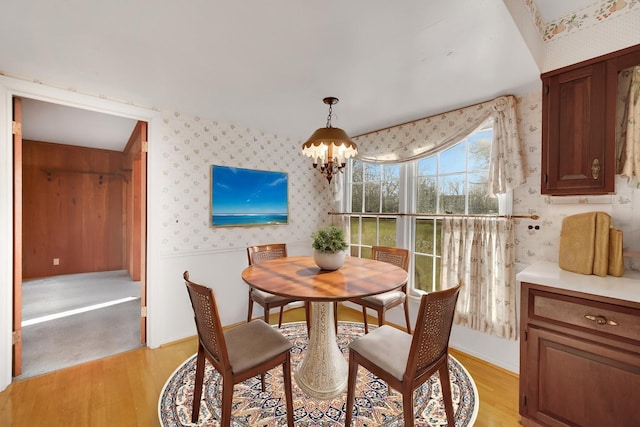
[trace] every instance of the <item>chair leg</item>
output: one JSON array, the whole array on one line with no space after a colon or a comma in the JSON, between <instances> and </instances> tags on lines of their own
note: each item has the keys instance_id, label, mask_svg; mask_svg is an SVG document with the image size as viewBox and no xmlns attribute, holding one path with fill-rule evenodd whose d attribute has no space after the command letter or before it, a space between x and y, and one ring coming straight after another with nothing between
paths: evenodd
<instances>
[{"instance_id":1,"label":"chair leg","mask_svg":"<svg viewBox=\"0 0 640 427\"><path fill-rule=\"evenodd\" d=\"M251 320L252 316L253 304L253 300L251 296L251 292L249 292L248 309L247 319L247 323L249 323Z\"/></svg>"},{"instance_id":2,"label":"chair leg","mask_svg":"<svg viewBox=\"0 0 640 427\"><path fill-rule=\"evenodd\" d=\"M403 401L403 405L404 423L405 427L414 427L415 419L414 421L413 404L413 390L403 389L402 393Z\"/></svg>"},{"instance_id":3,"label":"chair leg","mask_svg":"<svg viewBox=\"0 0 640 427\"><path fill-rule=\"evenodd\" d=\"M287 423L288 427L293 427L293 414L294 410L292 394L291 375L291 370L290 353L288 350L286 357L286 359L283 365L283 374L285 390L285 394L287 417Z\"/></svg>"},{"instance_id":4,"label":"chair leg","mask_svg":"<svg viewBox=\"0 0 640 427\"><path fill-rule=\"evenodd\" d=\"M195 385L194 390L193 398L192 415L191 419L192 423L197 423L199 418L199 414L204 377L205 357L203 348L201 344L199 344L198 349L196 365Z\"/></svg>"},{"instance_id":5,"label":"chair leg","mask_svg":"<svg viewBox=\"0 0 640 427\"><path fill-rule=\"evenodd\" d=\"M379 309L377 314L378 318L378 325L379 327L385 324L385 312L384 308L380 308L382 309Z\"/></svg>"},{"instance_id":6,"label":"chair leg","mask_svg":"<svg viewBox=\"0 0 640 427\"><path fill-rule=\"evenodd\" d=\"M440 379L443 398L447 420L447 424L449 427L453 427L455 424L452 399L450 379L448 365L448 357L444 362L439 369L439 375Z\"/></svg>"},{"instance_id":7,"label":"chair leg","mask_svg":"<svg viewBox=\"0 0 640 427\"><path fill-rule=\"evenodd\" d=\"M270 318L269 320L270 314L270 308L269 304L265 304L264 309L264 321L268 324L270 324Z\"/></svg>"},{"instance_id":8,"label":"chair leg","mask_svg":"<svg viewBox=\"0 0 640 427\"><path fill-rule=\"evenodd\" d=\"M362 305L363 321L365 329L365 334L369 333L368 332L368 325L366 307Z\"/></svg>"},{"instance_id":9,"label":"chair leg","mask_svg":"<svg viewBox=\"0 0 640 427\"><path fill-rule=\"evenodd\" d=\"M345 420L345 426L351 426L352 422L354 405L355 393L355 387L357 378L358 364L355 360L351 352L350 351L349 358L348 378L347 395L346 407Z\"/></svg>"},{"instance_id":10,"label":"chair leg","mask_svg":"<svg viewBox=\"0 0 640 427\"><path fill-rule=\"evenodd\" d=\"M231 418L233 395L233 391L234 385L230 378L223 378L222 404L221 413L221 427L229 427Z\"/></svg>"},{"instance_id":11,"label":"chair leg","mask_svg":"<svg viewBox=\"0 0 640 427\"><path fill-rule=\"evenodd\" d=\"M280 306L279 317L278 324L278 328L281 328L283 316L283 310L284 306Z\"/></svg>"},{"instance_id":12,"label":"chair leg","mask_svg":"<svg viewBox=\"0 0 640 427\"><path fill-rule=\"evenodd\" d=\"M408 305L408 298L406 298L404 304L405 319L406 323L407 332L410 334L412 334L411 326L410 321Z\"/></svg>"}]
</instances>

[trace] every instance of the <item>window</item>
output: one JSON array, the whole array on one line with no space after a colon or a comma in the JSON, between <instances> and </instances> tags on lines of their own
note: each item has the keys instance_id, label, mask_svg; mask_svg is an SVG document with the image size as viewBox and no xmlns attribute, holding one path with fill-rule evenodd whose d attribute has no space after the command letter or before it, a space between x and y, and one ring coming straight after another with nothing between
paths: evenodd
<instances>
[{"instance_id":1,"label":"window","mask_svg":"<svg viewBox=\"0 0 640 427\"><path fill-rule=\"evenodd\" d=\"M395 217L373 216L367 216L366 213L383 214L399 213L400 181L401 165L382 165L352 161L350 193L351 197L351 210L355 212L362 212L362 215L352 217L350 221L351 247L351 255L367 258L371 256L371 247L376 245L395 246L397 239L397 221Z\"/></svg>"},{"instance_id":2,"label":"window","mask_svg":"<svg viewBox=\"0 0 640 427\"><path fill-rule=\"evenodd\" d=\"M382 165L353 160L346 184L347 203L346 210L354 213L350 220L350 244L352 256L369 257L373 245L398 246L410 248L412 258L410 286L417 291L430 291L439 289L440 260L441 214L482 214L497 215L499 211L498 199L487 196L487 188L493 120L489 119L475 131L456 144L428 157L406 163Z\"/></svg>"}]
</instances>

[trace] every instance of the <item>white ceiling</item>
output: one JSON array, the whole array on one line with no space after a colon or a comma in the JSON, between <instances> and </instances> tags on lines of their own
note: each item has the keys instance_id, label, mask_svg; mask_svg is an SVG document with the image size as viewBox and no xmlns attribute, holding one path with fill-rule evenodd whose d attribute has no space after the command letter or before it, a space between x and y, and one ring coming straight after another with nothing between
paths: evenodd
<instances>
[{"instance_id":1,"label":"white ceiling","mask_svg":"<svg viewBox=\"0 0 640 427\"><path fill-rule=\"evenodd\" d=\"M0 39L13 41L0 43L0 71L6 74L141 105L234 123L300 140L306 139L317 127L324 127L328 110L321 98L334 95L341 100L334 108L333 125L344 129L352 136L479 102L507 93L523 93L539 88L539 71L502 0L393 1L385 0L331 0L320 2L285 0L193 0L185 3L172 0L103 1L69 0L57 3L46 0L23 0L4 3L2 14L20 18L5 20L0 28ZM24 107L23 138L122 150L135 124L133 120L27 100ZM593 4L592 0L535 0L546 22Z\"/></svg>"}]
</instances>

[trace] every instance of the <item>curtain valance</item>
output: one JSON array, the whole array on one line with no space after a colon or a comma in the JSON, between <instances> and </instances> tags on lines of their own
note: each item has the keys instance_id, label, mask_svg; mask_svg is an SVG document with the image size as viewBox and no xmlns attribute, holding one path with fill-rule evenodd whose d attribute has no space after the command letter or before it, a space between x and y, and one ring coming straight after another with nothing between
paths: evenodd
<instances>
[{"instance_id":1,"label":"curtain valance","mask_svg":"<svg viewBox=\"0 0 640 427\"><path fill-rule=\"evenodd\" d=\"M361 135L353 138L358 144L358 159L367 162L387 164L410 161L431 155L456 144L490 117L494 117L494 125L489 184L489 194L505 193L526 182L523 155L520 147L515 108L516 102L514 97L510 95L500 97L483 103Z\"/></svg>"}]
</instances>

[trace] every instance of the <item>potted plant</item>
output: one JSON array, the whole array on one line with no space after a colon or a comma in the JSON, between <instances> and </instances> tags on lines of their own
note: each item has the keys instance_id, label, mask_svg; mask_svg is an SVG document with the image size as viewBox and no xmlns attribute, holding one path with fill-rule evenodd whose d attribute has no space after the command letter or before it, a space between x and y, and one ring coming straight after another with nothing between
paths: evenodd
<instances>
[{"instance_id":1,"label":"potted plant","mask_svg":"<svg viewBox=\"0 0 640 427\"><path fill-rule=\"evenodd\" d=\"M343 230L333 225L327 227L319 230L311 235L313 240L312 245L314 249L314 259L317 265L323 270L336 270L340 268L344 262L347 252L348 245L346 241L345 234Z\"/></svg>"}]
</instances>

